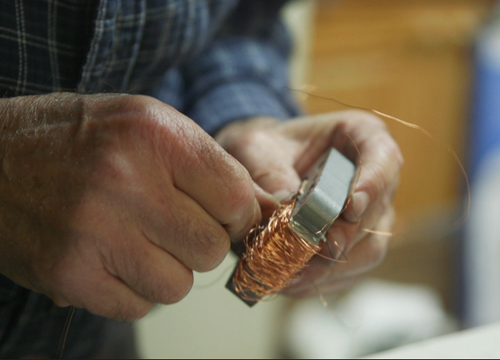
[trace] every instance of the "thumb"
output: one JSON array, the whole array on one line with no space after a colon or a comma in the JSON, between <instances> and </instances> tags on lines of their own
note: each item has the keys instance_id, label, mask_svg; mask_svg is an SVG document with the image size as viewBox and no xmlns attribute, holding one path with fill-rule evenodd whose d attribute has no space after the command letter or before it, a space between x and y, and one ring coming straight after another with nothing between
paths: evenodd
<instances>
[{"instance_id":1,"label":"thumb","mask_svg":"<svg viewBox=\"0 0 500 360\"><path fill-rule=\"evenodd\" d=\"M227 148L228 152L236 158L248 171L255 183L266 192L273 195L279 192L287 191L288 193L297 192L301 183L300 177L294 167L294 148L290 146L286 140L280 138L280 136L272 132L254 132L242 137L236 138Z\"/></svg>"},{"instance_id":2,"label":"thumb","mask_svg":"<svg viewBox=\"0 0 500 360\"><path fill-rule=\"evenodd\" d=\"M251 166L249 170L250 174L258 186L268 193L272 194L279 199L286 197L285 193L288 194L297 192L300 186L301 182L300 178L293 166L292 161L287 161L282 157L268 154L265 158L261 158Z\"/></svg>"},{"instance_id":3,"label":"thumb","mask_svg":"<svg viewBox=\"0 0 500 360\"><path fill-rule=\"evenodd\" d=\"M270 194L264 190L257 184L254 181L254 189L256 197L261 209L262 219L262 223L266 223L273 213L273 212L279 208L279 203L277 197Z\"/></svg>"}]
</instances>

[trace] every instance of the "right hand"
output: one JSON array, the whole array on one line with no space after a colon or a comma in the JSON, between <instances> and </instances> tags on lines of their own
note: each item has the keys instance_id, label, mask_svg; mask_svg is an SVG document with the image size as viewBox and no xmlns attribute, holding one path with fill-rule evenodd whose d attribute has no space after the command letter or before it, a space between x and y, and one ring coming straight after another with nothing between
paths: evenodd
<instances>
[{"instance_id":1,"label":"right hand","mask_svg":"<svg viewBox=\"0 0 500 360\"><path fill-rule=\"evenodd\" d=\"M253 225L260 222L261 214L251 178L245 168L229 155L208 135L192 121L167 105L148 97L119 95L98 95L53 94L0 100L0 272L22 286L47 295L59 306L71 305L84 308L95 314L122 320L132 320L144 316L155 303L171 304L181 300L191 290L194 271L210 271L220 264L230 249L230 240L242 239Z\"/></svg>"}]
</instances>

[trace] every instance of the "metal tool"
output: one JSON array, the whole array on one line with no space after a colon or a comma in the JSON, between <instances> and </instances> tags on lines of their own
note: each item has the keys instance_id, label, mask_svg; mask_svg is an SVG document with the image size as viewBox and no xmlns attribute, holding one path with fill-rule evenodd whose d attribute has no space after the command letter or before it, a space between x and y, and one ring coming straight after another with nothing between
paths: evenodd
<instances>
[{"instance_id":1,"label":"metal tool","mask_svg":"<svg viewBox=\"0 0 500 360\"><path fill-rule=\"evenodd\" d=\"M296 234L315 245L319 245L325 238L326 232L343 210L344 206L349 195L350 186L355 174L356 169L353 163L346 158L339 152L333 148L324 154L308 173L303 180L292 215L290 223L291 228ZM232 275L226 286L231 291L241 298L234 288L233 279ZM256 301L241 299L250 306L255 305L258 299L256 296Z\"/></svg>"},{"instance_id":2,"label":"metal tool","mask_svg":"<svg viewBox=\"0 0 500 360\"><path fill-rule=\"evenodd\" d=\"M340 214L349 195L350 186L355 173L355 166L333 147L318 163L303 181L291 219L291 227L297 234L311 243L317 245L323 240L328 229Z\"/></svg>"}]
</instances>

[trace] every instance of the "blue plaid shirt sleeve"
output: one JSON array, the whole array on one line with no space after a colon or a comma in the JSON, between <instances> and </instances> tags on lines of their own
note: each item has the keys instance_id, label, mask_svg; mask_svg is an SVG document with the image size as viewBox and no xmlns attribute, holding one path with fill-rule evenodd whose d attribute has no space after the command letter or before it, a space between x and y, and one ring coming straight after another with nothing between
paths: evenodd
<instances>
[{"instance_id":1,"label":"blue plaid shirt sleeve","mask_svg":"<svg viewBox=\"0 0 500 360\"><path fill-rule=\"evenodd\" d=\"M283 1L262 1L246 0L241 2L224 27L215 38L212 44L205 49L200 55L182 67L182 71L186 87L184 112L203 127L205 131L212 134L230 122L254 117L263 116L285 119L299 115L300 111L288 87L288 61L292 48L290 36L279 18L279 11Z\"/></svg>"}]
</instances>

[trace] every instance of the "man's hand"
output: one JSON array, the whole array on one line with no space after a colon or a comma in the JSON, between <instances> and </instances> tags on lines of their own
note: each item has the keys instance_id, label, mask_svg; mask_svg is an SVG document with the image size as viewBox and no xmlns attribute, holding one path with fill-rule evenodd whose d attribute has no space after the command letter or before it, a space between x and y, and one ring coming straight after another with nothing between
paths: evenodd
<instances>
[{"instance_id":1,"label":"man's hand","mask_svg":"<svg viewBox=\"0 0 500 360\"><path fill-rule=\"evenodd\" d=\"M98 315L127 320L139 318L145 315L155 303L169 304L179 301L189 292L193 281L192 271L208 271L219 265L228 253L231 239L241 239L260 218L260 210L251 179L246 169L234 159L192 121L170 107L150 98L137 96L52 94L43 96L0 99L0 272L21 285L49 296L60 306L71 305L85 308Z\"/></svg>"},{"instance_id":2,"label":"man's hand","mask_svg":"<svg viewBox=\"0 0 500 360\"><path fill-rule=\"evenodd\" d=\"M222 146L248 169L253 179L266 191L280 198L298 190L302 177L323 153L333 146L356 164L361 163L360 173L350 202L343 214L328 231L327 240L323 256L348 261L344 263L330 261L317 256L308 268L301 274L301 278L283 292L296 296L302 296L339 290L352 283L355 279L381 262L386 253L388 237L367 232L364 229L386 232L390 231L394 217L392 198L398 184L400 169L403 163L403 158L397 145L380 119L368 113L357 111L347 111L315 116L311 116L284 123L271 119L252 119L233 124L222 130L216 138Z\"/></svg>"}]
</instances>

